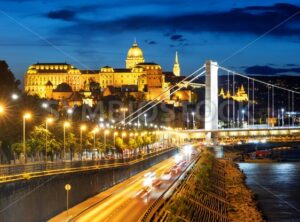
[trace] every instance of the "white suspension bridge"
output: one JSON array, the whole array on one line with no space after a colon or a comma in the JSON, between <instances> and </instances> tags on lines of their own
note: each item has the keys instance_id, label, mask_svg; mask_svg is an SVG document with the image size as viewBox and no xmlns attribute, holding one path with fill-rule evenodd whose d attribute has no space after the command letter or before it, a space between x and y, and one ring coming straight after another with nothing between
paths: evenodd
<instances>
[{"instance_id":1,"label":"white suspension bridge","mask_svg":"<svg viewBox=\"0 0 300 222\"><path fill-rule=\"evenodd\" d=\"M204 85L193 82L201 76L205 76L205 104L204 129L196 129L194 125L192 129L187 129L173 130L169 133L174 133L184 139L188 138L193 139L201 139L206 141L225 142L231 141L238 142L260 138L264 140L281 141L300 141L300 128L295 122L296 118L295 103L296 98L300 96L300 92L292 89L273 84L242 74L219 65L215 61L208 60L204 65L175 85L169 88L164 91L154 99L127 116L124 120L125 125L137 120L139 125L140 116L142 116L181 89L189 85L200 87ZM223 72L223 78L227 76L227 92L231 92L234 96L237 85L236 78L243 79L246 83L248 100L241 111L239 105L235 100L227 99L226 105L219 109L219 84L220 72ZM256 95L256 88L258 85L265 88L267 96L264 106L266 111L266 116L263 116L262 112L261 103L258 110L256 100L262 95ZM276 96L286 94L287 105L285 109L276 107ZM226 127L220 125L219 116L222 115L222 121ZM277 118L274 114L277 113ZM284 117L287 113L287 118Z\"/></svg>"}]
</instances>

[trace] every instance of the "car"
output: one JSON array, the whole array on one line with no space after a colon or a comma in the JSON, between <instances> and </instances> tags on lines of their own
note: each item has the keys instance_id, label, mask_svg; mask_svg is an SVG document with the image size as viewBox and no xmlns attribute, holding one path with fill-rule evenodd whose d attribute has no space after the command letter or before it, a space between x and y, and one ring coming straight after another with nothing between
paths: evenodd
<instances>
[{"instance_id":1,"label":"car","mask_svg":"<svg viewBox=\"0 0 300 222\"><path fill-rule=\"evenodd\" d=\"M171 170L167 170L163 172L161 176L161 179L164 180L170 180L172 175L172 174Z\"/></svg>"},{"instance_id":2,"label":"car","mask_svg":"<svg viewBox=\"0 0 300 222\"><path fill-rule=\"evenodd\" d=\"M150 192L151 194L152 188L148 186L145 187L144 187L137 193L137 197L138 195L141 199L142 198L149 196Z\"/></svg>"},{"instance_id":3,"label":"car","mask_svg":"<svg viewBox=\"0 0 300 222\"><path fill-rule=\"evenodd\" d=\"M159 179L155 179L152 184L153 187L160 187L162 184L162 180Z\"/></svg>"}]
</instances>

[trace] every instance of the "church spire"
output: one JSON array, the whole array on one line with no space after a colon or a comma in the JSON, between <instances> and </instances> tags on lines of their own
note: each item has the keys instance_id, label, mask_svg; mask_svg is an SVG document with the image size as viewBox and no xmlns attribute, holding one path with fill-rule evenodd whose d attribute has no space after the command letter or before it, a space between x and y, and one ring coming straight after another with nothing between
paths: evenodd
<instances>
[{"instance_id":1,"label":"church spire","mask_svg":"<svg viewBox=\"0 0 300 222\"><path fill-rule=\"evenodd\" d=\"M180 68L178 56L178 52L176 50L175 58L175 62L173 67L173 71L174 75L179 76L180 76Z\"/></svg>"},{"instance_id":2,"label":"church spire","mask_svg":"<svg viewBox=\"0 0 300 222\"><path fill-rule=\"evenodd\" d=\"M178 59L178 52L176 50L175 59L175 64L179 64Z\"/></svg>"}]
</instances>

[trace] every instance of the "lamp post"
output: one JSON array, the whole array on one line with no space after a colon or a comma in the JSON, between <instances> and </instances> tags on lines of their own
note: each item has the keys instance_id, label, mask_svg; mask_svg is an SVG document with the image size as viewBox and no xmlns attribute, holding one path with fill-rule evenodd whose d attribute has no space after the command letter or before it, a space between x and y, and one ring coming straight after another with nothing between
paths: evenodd
<instances>
[{"instance_id":1,"label":"lamp post","mask_svg":"<svg viewBox=\"0 0 300 222\"><path fill-rule=\"evenodd\" d=\"M109 130L105 130L104 133L104 150L106 153L106 136L110 133Z\"/></svg>"},{"instance_id":2,"label":"lamp post","mask_svg":"<svg viewBox=\"0 0 300 222\"><path fill-rule=\"evenodd\" d=\"M145 126L147 126L147 114L146 113L144 114Z\"/></svg>"},{"instance_id":3,"label":"lamp post","mask_svg":"<svg viewBox=\"0 0 300 222\"><path fill-rule=\"evenodd\" d=\"M127 134L125 133L127 132L122 132L122 140L124 140L124 136L125 138Z\"/></svg>"},{"instance_id":4,"label":"lamp post","mask_svg":"<svg viewBox=\"0 0 300 222\"><path fill-rule=\"evenodd\" d=\"M284 108L281 109L282 117L282 128L284 125L284 112L285 112Z\"/></svg>"},{"instance_id":5,"label":"lamp post","mask_svg":"<svg viewBox=\"0 0 300 222\"><path fill-rule=\"evenodd\" d=\"M243 108L241 112L242 112L242 128L244 124L244 119L245 111Z\"/></svg>"},{"instance_id":6,"label":"lamp post","mask_svg":"<svg viewBox=\"0 0 300 222\"><path fill-rule=\"evenodd\" d=\"M126 113L128 110L128 108L126 107L122 107L121 106L120 111L123 112L123 123L125 126Z\"/></svg>"},{"instance_id":7,"label":"lamp post","mask_svg":"<svg viewBox=\"0 0 300 222\"><path fill-rule=\"evenodd\" d=\"M93 154L95 152L96 148L96 135L99 131L99 129L97 126L95 129L94 127L93 133L94 139L93 137L94 142L93 140L93 148L94 146ZM92 155L92 159L94 159L93 156L95 155Z\"/></svg>"},{"instance_id":8,"label":"lamp post","mask_svg":"<svg viewBox=\"0 0 300 222\"><path fill-rule=\"evenodd\" d=\"M63 159L66 160L66 128L70 127L70 122L66 121L65 123L64 121L63 128L63 138L64 136L63 143Z\"/></svg>"},{"instance_id":9,"label":"lamp post","mask_svg":"<svg viewBox=\"0 0 300 222\"><path fill-rule=\"evenodd\" d=\"M27 162L26 153L26 120L31 118L31 114L29 113L25 113L23 116L23 147L24 159L25 163Z\"/></svg>"},{"instance_id":10,"label":"lamp post","mask_svg":"<svg viewBox=\"0 0 300 222\"><path fill-rule=\"evenodd\" d=\"M82 139L83 135L83 131L87 130L86 129L86 125L81 125L80 128L80 148L82 153L83 149L83 143ZM81 158L82 160L82 157Z\"/></svg>"},{"instance_id":11,"label":"lamp post","mask_svg":"<svg viewBox=\"0 0 300 222\"><path fill-rule=\"evenodd\" d=\"M115 143L116 136L118 136L118 132L114 132L113 140L114 144L114 149L115 147L116 144Z\"/></svg>"},{"instance_id":12,"label":"lamp post","mask_svg":"<svg viewBox=\"0 0 300 222\"><path fill-rule=\"evenodd\" d=\"M192 114L193 125L193 129L197 128L195 126L195 112L190 113Z\"/></svg>"},{"instance_id":13,"label":"lamp post","mask_svg":"<svg viewBox=\"0 0 300 222\"><path fill-rule=\"evenodd\" d=\"M187 111L186 115L187 119L186 118L187 128L188 130L189 126L189 115Z\"/></svg>"},{"instance_id":14,"label":"lamp post","mask_svg":"<svg viewBox=\"0 0 300 222\"><path fill-rule=\"evenodd\" d=\"M47 153L48 139L48 124L52 123L54 121L53 118L50 117L46 119L45 124L46 131L45 138L45 161L47 164Z\"/></svg>"}]
</instances>

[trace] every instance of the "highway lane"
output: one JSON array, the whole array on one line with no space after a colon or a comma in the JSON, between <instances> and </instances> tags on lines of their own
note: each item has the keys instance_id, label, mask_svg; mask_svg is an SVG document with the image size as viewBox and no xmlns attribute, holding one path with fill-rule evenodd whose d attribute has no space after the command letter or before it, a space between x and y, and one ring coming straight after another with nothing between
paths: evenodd
<instances>
[{"instance_id":1,"label":"highway lane","mask_svg":"<svg viewBox=\"0 0 300 222\"><path fill-rule=\"evenodd\" d=\"M134 222L138 220L148 208L163 192L169 188L172 183L182 173L173 174L169 180L158 180L162 182L160 186L152 186L151 192L147 195L143 191L145 187L145 182L149 181L144 175L149 172L153 172L156 174L156 178L160 178L163 173L175 166L175 158L172 157L144 171L108 190L101 193L98 197L98 202L89 208L87 207L91 204L91 200L87 200L85 205L84 202L80 204L85 206L86 211L81 207L74 206L69 212L69 215L79 215L71 221L86 222L125 222ZM51 222L62 221L62 218L67 216L62 214L50 220Z\"/></svg>"}]
</instances>

